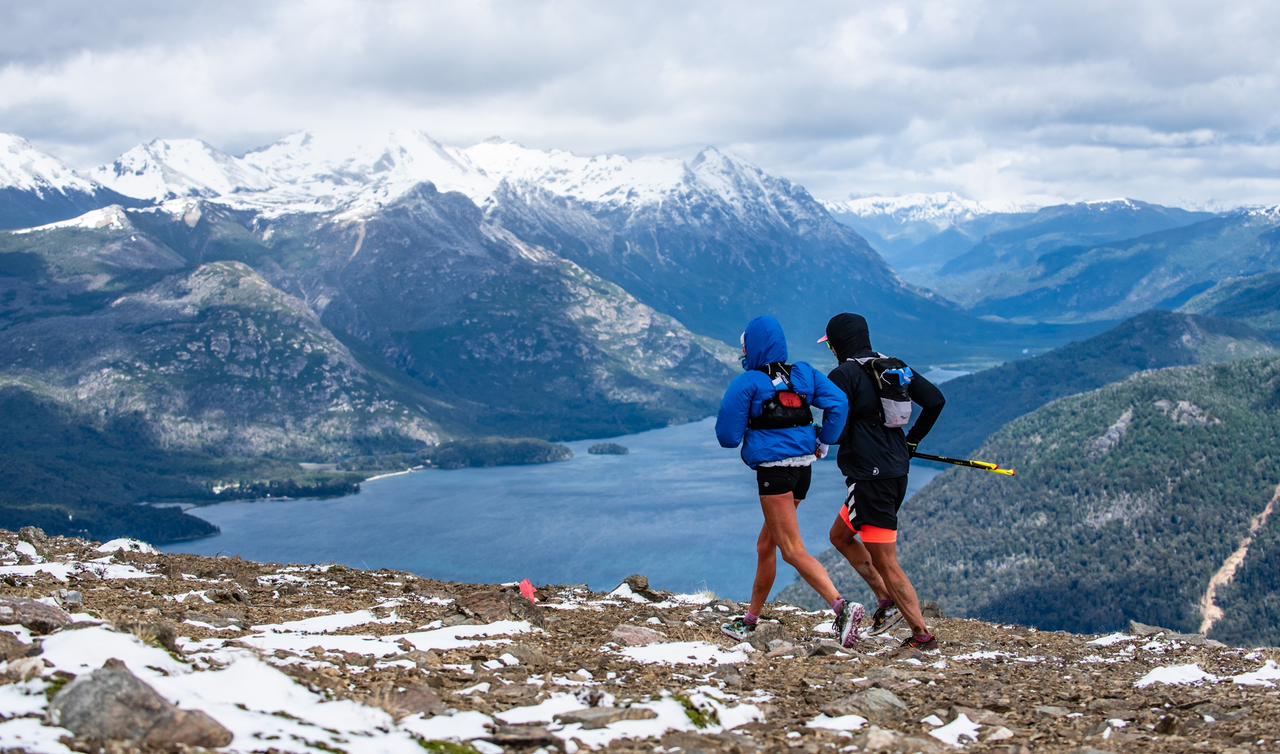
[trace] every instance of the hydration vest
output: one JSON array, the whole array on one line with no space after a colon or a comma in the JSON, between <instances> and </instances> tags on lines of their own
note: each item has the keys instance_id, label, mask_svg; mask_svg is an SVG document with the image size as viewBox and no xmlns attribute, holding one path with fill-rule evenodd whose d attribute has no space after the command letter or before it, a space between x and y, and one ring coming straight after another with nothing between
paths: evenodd
<instances>
[{"instance_id":1,"label":"hydration vest","mask_svg":"<svg viewBox=\"0 0 1280 754\"><path fill-rule=\"evenodd\" d=\"M763 403L761 415L748 419L748 428L755 430L782 429L813 425L813 419L809 400L795 390L791 380L791 372L794 366L775 362L757 369L769 376L775 389L775 394Z\"/></svg>"}]
</instances>

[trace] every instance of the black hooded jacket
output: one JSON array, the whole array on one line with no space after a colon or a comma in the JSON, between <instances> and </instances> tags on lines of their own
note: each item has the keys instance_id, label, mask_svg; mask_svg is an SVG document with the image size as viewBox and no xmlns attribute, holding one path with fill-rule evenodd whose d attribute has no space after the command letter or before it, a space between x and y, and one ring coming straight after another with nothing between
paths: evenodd
<instances>
[{"instance_id":1,"label":"black hooded jacket","mask_svg":"<svg viewBox=\"0 0 1280 754\"><path fill-rule=\"evenodd\" d=\"M867 321L859 315L846 313L832 318L827 327L827 338L841 364L828 374L832 382L846 393L849 401L849 413L836 460L844 476L852 480L887 479L905 477L909 471L910 452L907 443L918 444L932 428L945 404L945 398L939 389L917 372L908 387L909 396L921 409L909 432L883 426L879 397L873 380L854 359L878 355L871 346Z\"/></svg>"}]
</instances>

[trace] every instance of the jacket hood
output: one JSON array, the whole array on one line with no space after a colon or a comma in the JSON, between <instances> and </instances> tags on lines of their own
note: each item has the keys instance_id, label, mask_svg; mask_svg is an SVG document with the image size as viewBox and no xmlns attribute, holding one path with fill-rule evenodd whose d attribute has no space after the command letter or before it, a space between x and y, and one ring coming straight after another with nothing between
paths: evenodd
<instances>
[{"instance_id":1,"label":"jacket hood","mask_svg":"<svg viewBox=\"0 0 1280 754\"><path fill-rule=\"evenodd\" d=\"M745 365L748 370L755 370L770 363L787 362L788 352L784 333L779 322L773 316L762 316L751 321L744 332L743 341L746 351Z\"/></svg>"},{"instance_id":2,"label":"jacket hood","mask_svg":"<svg viewBox=\"0 0 1280 754\"><path fill-rule=\"evenodd\" d=\"M834 350L838 359L842 361L872 350L868 324L865 318L860 315L846 312L837 315L828 322L826 329L827 340Z\"/></svg>"}]
</instances>

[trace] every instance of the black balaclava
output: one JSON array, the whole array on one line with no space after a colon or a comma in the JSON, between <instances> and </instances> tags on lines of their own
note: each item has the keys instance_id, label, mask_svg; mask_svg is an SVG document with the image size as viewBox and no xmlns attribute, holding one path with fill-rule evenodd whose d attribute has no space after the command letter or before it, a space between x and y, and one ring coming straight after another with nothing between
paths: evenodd
<instances>
[{"instance_id":1,"label":"black balaclava","mask_svg":"<svg viewBox=\"0 0 1280 754\"><path fill-rule=\"evenodd\" d=\"M863 316L846 312L835 316L827 323L826 336L838 359L842 361L872 352L868 323Z\"/></svg>"}]
</instances>

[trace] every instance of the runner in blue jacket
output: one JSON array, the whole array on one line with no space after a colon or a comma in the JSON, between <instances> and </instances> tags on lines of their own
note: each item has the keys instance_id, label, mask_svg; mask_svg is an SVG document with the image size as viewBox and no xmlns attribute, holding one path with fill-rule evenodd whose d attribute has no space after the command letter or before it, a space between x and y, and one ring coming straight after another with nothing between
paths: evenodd
<instances>
[{"instance_id":1,"label":"runner in blue jacket","mask_svg":"<svg viewBox=\"0 0 1280 754\"><path fill-rule=\"evenodd\" d=\"M766 316L751 320L742 336L742 362L746 371L733 380L724 395L716 423L716 435L723 448L742 446L741 459L757 473L758 490L765 521L757 541L757 569L748 612L721 627L724 634L742 641L753 632L775 580L777 551L833 607L836 629L842 644L848 648L857 642L857 629L865 612L861 605L843 600L823 566L807 552L800 533L796 509L809 490L813 462L826 455L828 446L841 438L848 409L847 397L825 376L803 361L790 366L784 332L775 318ZM815 432L808 406L823 409L823 425Z\"/></svg>"}]
</instances>

